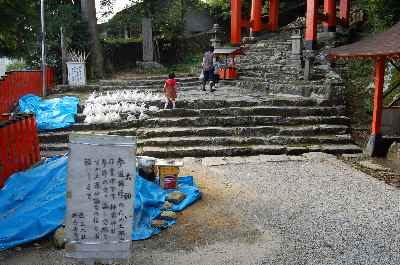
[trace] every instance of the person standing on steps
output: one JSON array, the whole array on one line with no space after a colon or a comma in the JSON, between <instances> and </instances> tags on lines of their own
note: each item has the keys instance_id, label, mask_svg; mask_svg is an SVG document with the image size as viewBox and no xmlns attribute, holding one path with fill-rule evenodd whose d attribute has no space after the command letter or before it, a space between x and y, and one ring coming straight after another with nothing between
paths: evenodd
<instances>
[{"instance_id":1,"label":"person standing on steps","mask_svg":"<svg viewBox=\"0 0 400 265\"><path fill-rule=\"evenodd\" d=\"M209 47L209 48L205 53L203 57L202 67L203 69L203 78L202 91L206 91L205 87L206 87L207 82L210 81L210 91L212 92L215 90L213 89L214 83L214 69L213 65L214 61L214 49L213 47Z\"/></svg>"},{"instance_id":2,"label":"person standing on steps","mask_svg":"<svg viewBox=\"0 0 400 265\"><path fill-rule=\"evenodd\" d=\"M173 104L172 105L172 109L175 109L176 105L177 91L177 83L175 78L175 74L173 72L169 74L168 79L165 81L164 86L164 90L163 88L165 99L165 104L164 109L167 109L169 105Z\"/></svg>"}]
</instances>

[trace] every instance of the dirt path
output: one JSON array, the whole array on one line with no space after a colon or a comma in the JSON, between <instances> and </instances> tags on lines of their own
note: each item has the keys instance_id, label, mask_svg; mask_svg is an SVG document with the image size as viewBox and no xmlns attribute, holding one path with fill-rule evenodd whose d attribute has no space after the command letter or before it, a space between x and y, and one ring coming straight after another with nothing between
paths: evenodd
<instances>
[{"instance_id":1,"label":"dirt path","mask_svg":"<svg viewBox=\"0 0 400 265\"><path fill-rule=\"evenodd\" d=\"M400 260L399 242L400 221L400 191L353 168L332 156L318 153L300 157L278 156L261 156L245 158L225 158L185 159L186 167L183 173L194 175L204 194L201 201L191 206L178 216L178 224L148 240L133 242L134 249L131 264L272 264L394 264L399 264ZM0 253L0 264L64 264L63 251L56 250L45 240L38 245L30 245Z\"/></svg>"}]
</instances>

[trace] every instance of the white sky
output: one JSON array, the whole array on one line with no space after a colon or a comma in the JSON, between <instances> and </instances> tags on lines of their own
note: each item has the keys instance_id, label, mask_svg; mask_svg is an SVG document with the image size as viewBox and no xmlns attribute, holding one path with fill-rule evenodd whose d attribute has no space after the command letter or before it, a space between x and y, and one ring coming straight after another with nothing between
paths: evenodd
<instances>
[{"instance_id":1,"label":"white sky","mask_svg":"<svg viewBox=\"0 0 400 265\"><path fill-rule=\"evenodd\" d=\"M113 14L110 16L106 18L99 18L98 16L99 21L97 22L101 23L105 22L111 18L114 14L122 10L127 7L127 6L131 4L131 0L115 0L115 5L113 10ZM100 9L100 0L96 0L96 10L99 11Z\"/></svg>"}]
</instances>

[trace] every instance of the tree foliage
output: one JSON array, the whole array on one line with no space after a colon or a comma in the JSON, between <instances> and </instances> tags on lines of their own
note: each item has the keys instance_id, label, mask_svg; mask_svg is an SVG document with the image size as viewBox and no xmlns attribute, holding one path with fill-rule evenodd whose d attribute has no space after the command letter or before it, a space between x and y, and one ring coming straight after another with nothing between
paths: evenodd
<instances>
[{"instance_id":1,"label":"tree foliage","mask_svg":"<svg viewBox=\"0 0 400 265\"><path fill-rule=\"evenodd\" d=\"M400 0L358 0L354 3L360 5L367 10L368 14L368 22L373 32L377 32L382 31L393 25L400 20Z\"/></svg>"},{"instance_id":2,"label":"tree foliage","mask_svg":"<svg viewBox=\"0 0 400 265\"><path fill-rule=\"evenodd\" d=\"M41 42L40 7L40 1L32 0L4 0L0 2L0 15L1 19L0 28L0 51L4 56L23 58L29 67L34 68L38 68L41 60ZM46 40L47 58L47 63L51 66L56 67L57 72L61 72L60 28L63 27L65 41L65 45L70 48L89 51L87 27L83 22L80 15L80 8L76 1L58 0L45 1Z\"/></svg>"},{"instance_id":3,"label":"tree foliage","mask_svg":"<svg viewBox=\"0 0 400 265\"><path fill-rule=\"evenodd\" d=\"M26 0L2 0L0 3L0 16L1 20L0 27L0 55L19 56L25 54L28 49L36 39L37 23L37 13L39 10L38 1Z\"/></svg>"}]
</instances>

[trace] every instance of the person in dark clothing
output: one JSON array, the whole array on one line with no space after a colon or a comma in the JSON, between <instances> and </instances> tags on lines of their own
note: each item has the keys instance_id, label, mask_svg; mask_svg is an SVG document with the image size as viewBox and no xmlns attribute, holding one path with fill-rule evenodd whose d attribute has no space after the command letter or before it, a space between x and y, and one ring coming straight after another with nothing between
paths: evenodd
<instances>
[{"instance_id":1,"label":"person in dark clothing","mask_svg":"<svg viewBox=\"0 0 400 265\"><path fill-rule=\"evenodd\" d=\"M214 59L214 48L212 47L210 47L207 52L206 51L203 57L202 67L203 69L203 82L202 89L203 91L207 90L205 88L208 81L210 81L210 91L212 92L215 90L213 89L214 83L214 65L213 67Z\"/></svg>"}]
</instances>

